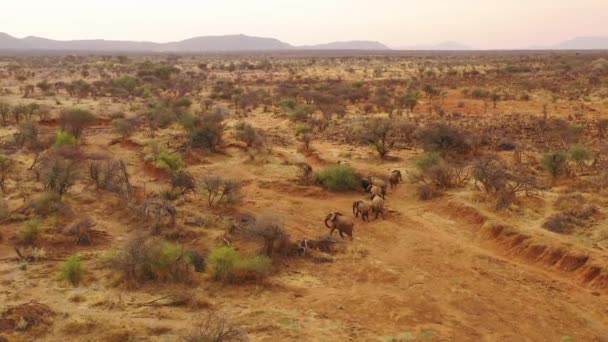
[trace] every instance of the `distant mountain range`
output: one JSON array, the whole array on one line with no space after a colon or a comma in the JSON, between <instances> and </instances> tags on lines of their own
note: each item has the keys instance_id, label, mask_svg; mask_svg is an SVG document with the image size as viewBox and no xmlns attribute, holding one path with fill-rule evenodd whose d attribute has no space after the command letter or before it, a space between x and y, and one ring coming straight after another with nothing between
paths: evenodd
<instances>
[{"instance_id":1,"label":"distant mountain range","mask_svg":"<svg viewBox=\"0 0 608 342\"><path fill-rule=\"evenodd\" d=\"M590 36L585 37L577 37L573 39L567 40L556 45L554 48L559 49L581 50L590 49L602 49L600 50L608 49L608 36L596 36L594 37Z\"/></svg>"},{"instance_id":2,"label":"distant mountain range","mask_svg":"<svg viewBox=\"0 0 608 342\"><path fill-rule=\"evenodd\" d=\"M448 51L471 50L471 48L465 45L461 44L457 42L450 41L446 41L441 43L433 45L422 45L404 46L394 48L400 50L418 50L433 51L437 51L441 50Z\"/></svg>"},{"instance_id":3,"label":"distant mountain range","mask_svg":"<svg viewBox=\"0 0 608 342\"><path fill-rule=\"evenodd\" d=\"M297 46L272 38L259 37L243 35L201 36L175 42L163 43L136 41L104 40L100 39L90 40L73 40L63 41L31 36L23 38L17 38L5 33L0 33L0 50L21 51L31 50L54 51L109 52L187 52L193 53L200 52L277 51L304 50L358 50L375 51L392 50L381 42L360 40L331 42L323 44L302 46ZM608 36L598 36L596 37L579 37L562 42L553 46L532 46L525 49L573 50L598 49L608 49ZM459 51L470 50L474 48L452 41L447 41L434 45L419 45L395 47L395 50Z\"/></svg>"},{"instance_id":4,"label":"distant mountain range","mask_svg":"<svg viewBox=\"0 0 608 342\"><path fill-rule=\"evenodd\" d=\"M389 50L387 46L381 43L372 41L355 41L333 42L319 45L301 46L294 46L276 39L243 35L205 36L197 37L175 42L163 43L108 40L79 40L61 41L31 36L20 39L0 32L0 50L42 50L65 51L85 51L98 52L109 51L132 52L210 52L233 51L253 51L302 50Z\"/></svg>"}]
</instances>

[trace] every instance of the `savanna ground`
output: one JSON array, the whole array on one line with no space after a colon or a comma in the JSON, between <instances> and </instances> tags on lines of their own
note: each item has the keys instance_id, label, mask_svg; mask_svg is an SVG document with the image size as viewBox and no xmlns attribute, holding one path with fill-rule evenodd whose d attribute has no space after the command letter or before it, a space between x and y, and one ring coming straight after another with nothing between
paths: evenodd
<instances>
[{"instance_id":1,"label":"savanna ground","mask_svg":"<svg viewBox=\"0 0 608 342\"><path fill-rule=\"evenodd\" d=\"M342 56L320 55L122 56L12 56L0 58L0 174L2 201L0 208L0 340L17 341L451 341L608 341L608 222L606 218L608 175L608 53L527 52L469 53ZM370 200L360 183L370 175L387 181L393 169L401 171L404 181L386 190L384 216L364 221L351 215L353 200ZM326 215L337 210L354 222L354 239L327 238Z\"/></svg>"}]
</instances>

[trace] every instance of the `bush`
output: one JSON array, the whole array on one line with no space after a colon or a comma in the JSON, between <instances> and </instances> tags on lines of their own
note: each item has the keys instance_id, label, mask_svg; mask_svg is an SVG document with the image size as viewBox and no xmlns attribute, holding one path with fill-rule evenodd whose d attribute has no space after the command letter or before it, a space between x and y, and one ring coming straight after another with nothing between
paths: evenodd
<instances>
[{"instance_id":1,"label":"bush","mask_svg":"<svg viewBox=\"0 0 608 342\"><path fill-rule=\"evenodd\" d=\"M135 126L134 121L126 119L120 118L112 121L112 123L113 127L117 134L118 134L122 137L125 138L131 135L135 130Z\"/></svg>"},{"instance_id":2,"label":"bush","mask_svg":"<svg viewBox=\"0 0 608 342\"><path fill-rule=\"evenodd\" d=\"M186 342L245 342L249 340L245 332L237 326L229 322L224 318L209 312L208 314L202 315L193 322L193 328L179 341Z\"/></svg>"},{"instance_id":3,"label":"bush","mask_svg":"<svg viewBox=\"0 0 608 342\"><path fill-rule=\"evenodd\" d=\"M30 245L36 242L39 238L42 232L42 224L39 220L35 219L31 219L26 221L21 231L21 235L20 239L22 243Z\"/></svg>"},{"instance_id":4,"label":"bush","mask_svg":"<svg viewBox=\"0 0 608 342\"><path fill-rule=\"evenodd\" d=\"M88 126L92 124L95 118L91 112L85 110L79 109L72 109L68 110L65 110L61 112L59 119L60 124L63 130L70 132L74 137L79 138L83 130Z\"/></svg>"},{"instance_id":5,"label":"bush","mask_svg":"<svg viewBox=\"0 0 608 342\"><path fill-rule=\"evenodd\" d=\"M193 267L192 251L188 251L179 246L157 238L136 238L127 242L122 249L116 256L112 258L112 266L123 274L123 279L129 286L136 286L143 282L155 280L165 282L186 283L190 283Z\"/></svg>"},{"instance_id":6,"label":"bush","mask_svg":"<svg viewBox=\"0 0 608 342\"><path fill-rule=\"evenodd\" d=\"M417 198L420 200L425 201L430 200L439 196L441 192L437 190L434 186L427 184L421 184L416 188L417 194Z\"/></svg>"},{"instance_id":7,"label":"bush","mask_svg":"<svg viewBox=\"0 0 608 342\"><path fill-rule=\"evenodd\" d=\"M316 179L323 187L332 191L342 191L355 190L360 187L360 179L356 172L350 165L342 164L338 164L325 167L314 175Z\"/></svg>"},{"instance_id":8,"label":"bush","mask_svg":"<svg viewBox=\"0 0 608 342\"><path fill-rule=\"evenodd\" d=\"M418 135L425 151L432 152L437 152L442 154L455 153L466 153L471 149L465 138L465 136L459 129L443 124L437 124L423 129L418 132Z\"/></svg>"},{"instance_id":9,"label":"bush","mask_svg":"<svg viewBox=\"0 0 608 342\"><path fill-rule=\"evenodd\" d=\"M242 258L234 248L228 246L224 246L214 249L211 253L208 258L209 271L214 280L225 282L233 282L251 280L257 280L266 276L271 271L271 259L265 256L258 256L251 258Z\"/></svg>"},{"instance_id":10,"label":"bush","mask_svg":"<svg viewBox=\"0 0 608 342\"><path fill-rule=\"evenodd\" d=\"M544 155L541 161L542 167L555 179L569 174L569 169L567 161L567 156L562 152L552 152Z\"/></svg>"},{"instance_id":11,"label":"bush","mask_svg":"<svg viewBox=\"0 0 608 342\"><path fill-rule=\"evenodd\" d=\"M440 155L438 153L434 152L427 152L417 159L415 163L418 170L423 172L434 166L439 164L442 160Z\"/></svg>"},{"instance_id":12,"label":"bush","mask_svg":"<svg viewBox=\"0 0 608 342\"><path fill-rule=\"evenodd\" d=\"M43 184L45 190L56 192L59 196L63 196L67 192L69 188L73 186L78 176L77 163L72 161L58 157L55 157L48 160L43 167L41 171L41 181Z\"/></svg>"},{"instance_id":13,"label":"bush","mask_svg":"<svg viewBox=\"0 0 608 342\"><path fill-rule=\"evenodd\" d=\"M239 258L238 252L231 247L226 246L220 247L212 251L208 258L209 270L210 274L215 280L220 281L228 281L232 274L234 266Z\"/></svg>"},{"instance_id":14,"label":"bush","mask_svg":"<svg viewBox=\"0 0 608 342\"><path fill-rule=\"evenodd\" d=\"M58 130L56 136L54 144L54 147L58 147L57 148L65 146L76 146L78 145L78 141L76 137L68 132L63 130Z\"/></svg>"},{"instance_id":15,"label":"bush","mask_svg":"<svg viewBox=\"0 0 608 342\"><path fill-rule=\"evenodd\" d=\"M164 150L159 153L157 161L158 166L168 171L173 174L178 172L182 168L184 164L179 153L171 152Z\"/></svg>"},{"instance_id":16,"label":"bush","mask_svg":"<svg viewBox=\"0 0 608 342\"><path fill-rule=\"evenodd\" d=\"M82 279L83 271L82 262L80 256L76 255L72 255L62 264L61 269L63 278L67 281L73 285L78 285Z\"/></svg>"},{"instance_id":17,"label":"bush","mask_svg":"<svg viewBox=\"0 0 608 342\"><path fill-rule=\"evenodd\" d=\"M227 116L227 110L222 107L218 107L213 110L203 113L199 119L190 130L190 135L191 145L196 148L206 148L212 151L216 151L223 141L223 137L225 126L224 120Z\"/></svg>"},{"instance_id":18,"label":"bush","mask_svg":"<svg viewBox=\"0 0 608 342\"><path fill-rule=\"evenodd\" d=\"M15 162L14 161L14 160L5 155L0 152L0 190L4 191L5 190L5 186L6 178L7 180L9 174L13 171Z\"/></svg>"},{"instance_id":19,"label":"bush","mask_svg":"<svg viewBox=\"0 0 608 342\"><path fill-rule=\"evenodd\" d=\"M66 209L66 207L62 200L60 195L56 193L52 192L44 192L38 197L32 201L31 206L35 214L43 217Z\"/></svg>"},{"instance_id":20,"label":"bush","mask_svg":"<svg viewBox=\"0 0 608 342\"><path fill-rule=\"evenodd\" d=\"M243 122L240 122L235 125L235 138L240 141L244 143L249 147L257 147L263 145L263 138L258 129L247 123Z\"/></svg>"},{"instance_id":21,"label":"bush","mask_svg":"<svg viewBox=\"0 0 608 342\"><path fill-rule=\"evenodd\" d=\"M214 205L222 202L227 203L234 203L240 200L241 194L240 189L241 191L242 184L235 180L227 180L217 176L205 176L199 187L199 188L207 198L209 208L214 206Z\"/></svg>"},{"instance_id":22,"label":"bush","mask_svg":"<svg viewBox=\"0 0 608 342\"><path fill-rule=\"evenodd\" d=\"M584 146L581 144L576 144L572 146L571 146L568 152L570 160L574 161L576 164L581 165L585 163L587 161L592 158L591 152Z\"/></svg>"},{"instance_id":23,"label":"bush","mask_svg":"<svg viewBox=\"0 0 608 342\"><path fill-rule=\"evenodd\" d=\"M574 228L576 224L573 218L569 216L562 213L557 213L552 215L547 219L543 225L544 228L556 233L565 234L571 233Z\"/></svg>"}]
</instances>

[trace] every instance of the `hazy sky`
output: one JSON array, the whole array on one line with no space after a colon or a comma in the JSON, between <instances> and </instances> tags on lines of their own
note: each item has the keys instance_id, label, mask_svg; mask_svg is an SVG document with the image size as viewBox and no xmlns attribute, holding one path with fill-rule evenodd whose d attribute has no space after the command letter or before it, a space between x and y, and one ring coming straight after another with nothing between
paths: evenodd
<instances>
[{"instance_id":1,"label":"hazy sky","mask_svg":"<svg viewBox=\"0 0 608 342\"><path fill-rule=\"evenodd\" d=\"M457 41L475 48L515 48L533 45L549 45L578 36L589 35L608 35L608 0L213 0L104 0L0 0L0 31L19 37L32 35L55 39L88 39L95 38L165 42L179 40L200 35L244 34L272 37L297 45L328 42L338 40L378 40L390 46L402 46L437 43L448 40Z\"/></svg>"}]
</instances>

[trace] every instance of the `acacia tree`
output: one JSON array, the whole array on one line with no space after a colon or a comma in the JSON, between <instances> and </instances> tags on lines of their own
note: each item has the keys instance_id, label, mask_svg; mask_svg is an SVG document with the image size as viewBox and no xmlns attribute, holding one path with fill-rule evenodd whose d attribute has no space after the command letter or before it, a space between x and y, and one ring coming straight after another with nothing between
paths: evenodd
<instances>
[{"instance_id":1,"label":"acacia tree","mask_svg":"<svg viewBox=\"0 0 608 342\"><path fill-rule=\"evenodd\" d=\"M62 129L67 131L77 138L81 136L83 129L92 124L95 118L93 114L87 110L77 109L69 109L61 112L59 119L60 124Z\"/></svg>"},{"instance_id":2,"label":"acacia tree","mask_svg":"<svg viewBox=\"0 0 608 342\"><path fill-rule=\"evenodd\" d=\"M370 144L377 152L381 158L385 158L388 153L394 148L396 143L400 140L401 135L398 129L400 122L387 118L374 118L369 120L365 123L365 127L360 134L360 139L362 142Z\"/></svg>"}]
</instances>

